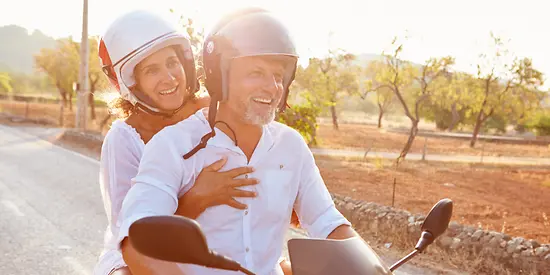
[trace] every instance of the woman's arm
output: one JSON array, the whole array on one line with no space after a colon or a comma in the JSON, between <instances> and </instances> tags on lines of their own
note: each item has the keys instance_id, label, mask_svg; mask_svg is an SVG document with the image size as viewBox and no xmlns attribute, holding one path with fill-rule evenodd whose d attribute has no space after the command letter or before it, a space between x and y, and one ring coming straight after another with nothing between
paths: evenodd
<instances>
[{"instance_id":1,"label":"woman's arm","mask_svg":"<svg viewBox=\"0 0 550 275\"><path fill-rule=\"evenodd\" d=\"M116 223L121 207L123 200L131 186L131 179L137 174L139 163L139 154L136 146L128 141L132 140L132 136L125 130L117 127L118 128L112 128L105 138L102 146L100 160L100 175L99 180L101 193L106 214L112 230L116 227Z\"/></svg>"},{"instance_id":2,"label":"woman's arm","mask_svg":"<svg viewBox=\"0 0 550 275\"><path fill-rule=\"evenodd\" d=\"M239 209L246 209L246 205L242 204L233 198L238 197L256 197L256 192L241 190L238 187L257 184L257 179L248 178L234 179L239 176L253 171L253 167L240 167L223 172L218 171L224 166L227 161L226 156L221 159L208 166L203 169L197 178L195 184L183 196L179 197L176 214L190 218L195 219L209 207L224 204Z\"/></svg>"}]
</instances>

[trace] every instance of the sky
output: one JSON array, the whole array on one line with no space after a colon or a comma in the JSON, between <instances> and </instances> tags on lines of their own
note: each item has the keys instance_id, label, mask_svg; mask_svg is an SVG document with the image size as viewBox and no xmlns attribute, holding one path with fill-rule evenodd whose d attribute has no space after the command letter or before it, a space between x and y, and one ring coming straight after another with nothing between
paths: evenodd
<instances>
[{"instance_id":1,"label":"sky","mask_svg":"<svg viewBox=\"0 0 550 275\"><path fill-rule=\"evenodd\" d=\"M321 56L327 53L328 48L341 48L354 53L380 53L389 46L394 36L408 36L401 58L420 63L431 57L453 55L456 59L455 69L474 73L479 54L489 49L491 31L509 41L508 47L517 57L532 57L534 66L546 74L547 82L544 88L550 88L550 24L547 5L544 0L525 0L521 1L499 0L467 0L457 1L435 0L343 0L323 2L318 0L200 0L196 1L176 0L89 0L89 35L100 35L112 20L126 11L133 9L147 9L166 13L171 7L179 14L191 17L201 26L208 30L220 16L233 9L252 5L266 8L274 12L289 28L296 41L302 64L307 64L307 59L312 56ZM80 40L82 21L82 0L19 0L3 6L0 12L0 25L16 24L31 30L37 29L50 36L57 38L72 35L75 40Z\"/></svg>"}]
</instances>

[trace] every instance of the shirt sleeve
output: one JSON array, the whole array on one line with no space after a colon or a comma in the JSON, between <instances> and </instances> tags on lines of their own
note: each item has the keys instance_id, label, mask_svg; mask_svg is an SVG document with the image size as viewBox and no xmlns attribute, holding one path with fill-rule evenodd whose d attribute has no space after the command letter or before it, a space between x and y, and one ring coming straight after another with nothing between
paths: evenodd
<instances>
[{"instance_id":1,"label":"shirt sleeve","mask_svg":"<svg viewBox=\"0 0 550 275\"><path fill-rule=\"evenodd\" d=\"M191 159L185 161L180 153L189 139L184 135L179 137L178 132L169 127L163 129L150 140L145 147L137 175L133 180L134 184L129 191L123 202L119 220L120 228L117 239L119 246L122 240L128 236L129 227L136 221L144 217L164 215L173 215L177 209L178 203L178 194L181 188L183 182L187 183L192 176L193 167L187 167L193 163Z\"/></svg>"},{"instance_id":2,"label":"shirt sleeve","mask_svg":"<svg viewBox=\"0 0 550 275\"><path fill-rule=\"evenodd\" d=\"M137 174L139 163L139 154L136 144L131 144L132 137L127 132L120 128L113 128L105 138L102 147L100 163L100 175L99 179L101 192L104 206L108 220L112 231L118 218L123 200L131 186L131 179Z\"/></svg>"},{"instance_id":3,"label":"shirt sleeve","mask_svg":"<svg viewBox=\"0 0 550 275\"><path fill-rule=\"evenodd\" d=\"M312 153L304 142L302 153L303 162L301 171L298 193L294 206L300 222L300 226L304 228L308 233L310 237L317 238L327 238L330 233L340 225L351 225L351 223L338 211L326 186L322 178Z\"/></svg>"}]
</instances>

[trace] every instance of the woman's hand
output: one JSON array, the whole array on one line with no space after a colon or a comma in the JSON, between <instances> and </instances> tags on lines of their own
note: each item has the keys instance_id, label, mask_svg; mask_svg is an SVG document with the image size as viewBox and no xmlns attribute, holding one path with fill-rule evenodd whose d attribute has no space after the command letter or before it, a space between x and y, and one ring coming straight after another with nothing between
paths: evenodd
<instances>
[{"instance_id":1,"label":"woman's hand","mask_svg":"<svg viewBox=\"0 0 550 275\"><path fill-rule=\"evenodd\" d=\"M195 219L208 207L224 204L239 209L247 209L246 205L241 203L234 199L236 197L256 197L256 192L241 190L237 188L239 187L257 184L259 180L250 178L246 179L235 179L235 177L245 174L250 173L254 171L252 167L239 167L223 172L218 171L228 162L225 156L209 166L204 168L196 179L194 186L181 197L179 199L178 208L175 214Z\"/></svg>"}]
</instances>

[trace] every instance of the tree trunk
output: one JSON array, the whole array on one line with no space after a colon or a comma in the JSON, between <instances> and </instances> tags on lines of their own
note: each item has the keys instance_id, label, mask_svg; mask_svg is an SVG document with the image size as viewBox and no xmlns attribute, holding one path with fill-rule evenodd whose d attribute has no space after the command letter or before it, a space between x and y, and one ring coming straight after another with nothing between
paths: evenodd
<instances>
[{"instance_id":1,"label":"tree trunk","mask_svg":"<svg viewBox=\"0 0 550 275\"><path fill-rule=\"evenodd\" d=\"M416 136L418 132L418 126L419 120L412 120L411 122L412 124L410 130L409 136L407 142L401 152L397 160L397 164L398 164L403 160L404 160L410 149L411 148Z\"/></svg>"},{"instance_id":2,"label":"tree trunk","mask_svg":"<svg viewBox=\"0 0 550 275\"><path fill-rule=\"evenodd\" d=\"M382 119L384 114L384 110L381 108L379 109L378 122L378 127L379 129L382 128Z\"/></svg>"},{"instance_id":3,"label":"tree trunk","mask_svg":"<svg viewBox=\"0 0 550 275\"><path fill-rule=\"evenodd\" d=\"M458 123L460 119L460 116L456 108L456 102L452 104L451 110L452 116L452 120L447 130L449 132L453 131L456 126Z\"/></svg>"},{"instance_id":4,"label":"tree trunk","mask_svg":"<svg viewBox=\"0 0 550 275\"><path fill-rule=\"evenodd\" d=\"M470 143L470 148L474 148L480 130L482 125L487 119L487 118L491 116L494 110L492 107L488 114L485 114L485 107L487 100L485 99L482 103L481 109L479 112L477 117L476 122Z\"/></svg>"},{"instance_id":5,"label":"tree trunk","mask_svg":"<svg viewBox=\"0 0 550 275\"><path fill-rule=\"evenodd\" d=\"M308 123L313 130L312 130L311 134L311 138L309 142L308 141L308 146L313 146L317 145L316 134L316 130L315 123L312 121L308 120Z\"/></svg>"},{"instance_id":6,"label":"tree trunk","mask_svg":"<svg viewBox=\"0 0 550 275\"><path fill-rule=\"evenodd\" d=\"M473 132L472 137L470 143L470 147L473 148L475 147L475 144L477 140L477 138L483 122L483 108L479 113L477 117L475 126Z\"/></svg>"},{"instance_id":7,"label":"tree trunk","mask_svg":"<svg viewBox=\"0 0 550 275\"><path fill-rule=\"evenodd\" d=\"M93 91L92 89L90 94L89 92L89 96L88 100L89 102L90 112L91 120L95 120L96 118L95 109L94 96Z\"/></svg>"},{"instance_id":8,"label":"tree trunk","mask_svg":"<svg viewBox=\"0 0 550 275\"><path fill-rule=\"evenodd\" d=\"M61 89L59 89L60 94L61 98L61 103L63 106L67 106L67 96L66 92L65 92Z\"/></svg>"},{"instance_id":9,"label":"tree trunk","mask_svg":"<svg viewBox=\"0 0 550 275\"><path fill-rule=\"evenodd\" d=\"M69 105L69 111L73 112L72 111L73 109L72 106L72 101L73 93L68 93L69 97L68 99Z\"/></svg>"},{"instance_id":10,"label":"tree trunk","mask_svg":"<svg viewBox=\"0 0 550 275\"><path fill-rule=\"evenodd\" d=\"M489 95L489 93L491 78L488 78L485 82L485 96L483 102L482 102L480 110L476 119L476 123L474 129L470 143L470 147L474 149L476 143L479 132L484 121L492 114L493 110L493 109L487 114L485 114L485 108L487 104L487 99Z\"/></svg>"},{"instance_id":11,"label":"tree trunk","mask_svg":"<svg viewBox=\"0 0 550 275\"><path fill-rule=\"evenodd\" d=\"M337 116L336 111L334 103L330 108L332 117L333 127L334 130L339 130L338 122L337 120Z\"/></svg>"}]
</instances>

